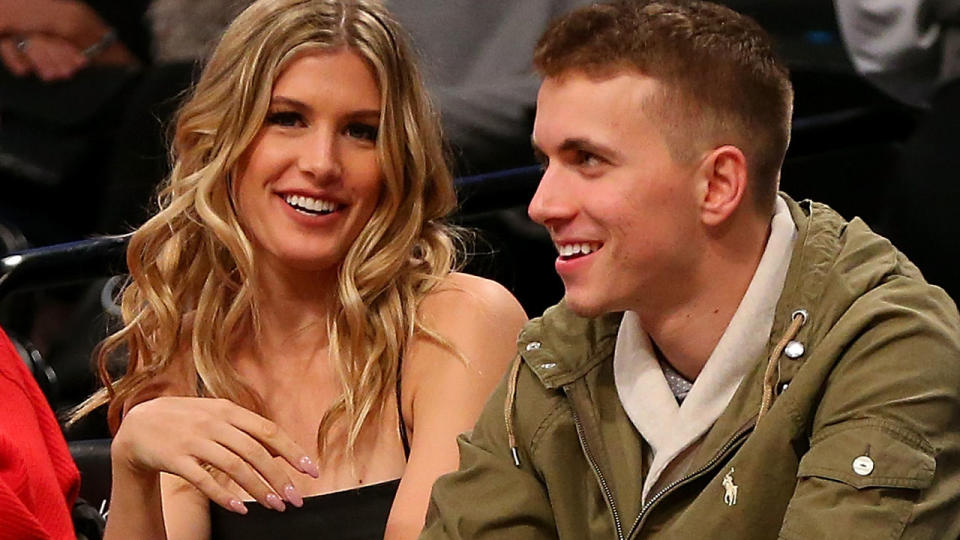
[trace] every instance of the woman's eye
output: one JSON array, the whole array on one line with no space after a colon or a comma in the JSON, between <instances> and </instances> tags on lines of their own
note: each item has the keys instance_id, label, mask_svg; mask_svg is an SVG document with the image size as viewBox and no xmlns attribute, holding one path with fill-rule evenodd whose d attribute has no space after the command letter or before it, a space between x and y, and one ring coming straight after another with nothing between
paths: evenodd
<instances>
[{"instance_id":1,"label":"woman's eye","mask_svg":"<svg viewBox=\"0 0 960 540\"><path fill-rule=\"evenodd\" d=\"M347 125L345 131L348 136L358 139L374 142L376 142L378 135L378 126L368 124L355 122Z\"/></svg>"},{"instance_id":2,"label":"woman's eye","mask_svg":"<svg viewBox=\"0 0 960 540\"><path fill-rule=\"evenodd\" d=\"M293 111L277 111L268 113L266 120L267 124L285 127L294 127L304 124L302 116L300 113Z\"/></svg>"}]
</instances>

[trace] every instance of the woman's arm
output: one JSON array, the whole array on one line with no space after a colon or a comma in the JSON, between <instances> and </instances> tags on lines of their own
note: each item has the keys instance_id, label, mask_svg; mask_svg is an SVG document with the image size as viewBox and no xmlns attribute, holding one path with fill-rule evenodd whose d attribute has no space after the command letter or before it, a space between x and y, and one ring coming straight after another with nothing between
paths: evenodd
<instances>
[{"instance_id":1,"label":"woman's arm","mask_svg":"<svg viewBox=\"0 0 960 540\"><path fill-rule=\"evenodd\" d=\"M266 507L276 507L292 487L292 482L272 456L281 456L298 470L316 477L318 470L306 453L272 422L227 400L202 398L160 397L136 405L126 415L111 445L113 480L110 511L105 538L122 539L206 538L210 533L204 497L234 512L245 513L246 509L240 499L212 475L211 469L220 471Z\"/></svg>"},{"instance_id":2,"label":"woman's arm","mask_svg":"<svg viewBox=\"0 0 960 540\"><path fill-rule=\"evenodd\" d=\"M419 337L412 344L404 361L402 373L403 414L408 427L412 430L411 453L388 521L385 540L416 539L423 526L432 485L439 475L455 470L458 464L457 435L472 428L491 392L502 377L515 353L516 338L527 319L523 309L508 291L495 282L463 274L453 274L421 304L421 315L426 325L447 340L462 357L428 339Z\"/></svg>"}]
</instances>

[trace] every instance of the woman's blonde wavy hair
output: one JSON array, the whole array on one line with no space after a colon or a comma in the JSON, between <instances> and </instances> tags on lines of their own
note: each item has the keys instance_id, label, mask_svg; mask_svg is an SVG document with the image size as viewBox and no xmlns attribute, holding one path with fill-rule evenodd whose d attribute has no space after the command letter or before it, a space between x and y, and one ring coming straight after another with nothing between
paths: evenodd
<instances>
[{"instance_id":1,"label":"woman's blonde wavy hair","mask_svg":"<svg viewBox=\"0 0 960 540\"><path fill-rule=\"evenodd\" d=\"M328 321L330 356L343 393L321 419L317 445L324 454L334 425L346 434L345 452L352 458L354 446L365 426L391 401L401 355L415 333L446 343L422 324L417 315L417 304L455 265L455 231L442 221L455 207L456 199L445 158L437 114L430 104L402 29L377 0L260 0L249 7L228 27L178 117L171 150L174 167L160 195L161 210L132 234L126 256L131 279L122 294L123 327L103 341L97 354L98 372L105 387L73 411L73 420L108 402L108 422L114 433L119 427L125 405L136 401L160 375L181 372L174 364L189 348L198 396L225 398L262 413L262 403L257 393L242 381L227 357L238 336L259 331L258 291L253 287L257 258L233 208L230 185L242 156L258 132L268 110L273 83L290 60L305 50L352 50L365 59L375 74L381 94L381 118L377 145L384 183L376 210L347 253L339 269L336 309ZM121 354L128 356L126 374L114 381L107 370L108 360Z\"/></svg>"}]
</instances>

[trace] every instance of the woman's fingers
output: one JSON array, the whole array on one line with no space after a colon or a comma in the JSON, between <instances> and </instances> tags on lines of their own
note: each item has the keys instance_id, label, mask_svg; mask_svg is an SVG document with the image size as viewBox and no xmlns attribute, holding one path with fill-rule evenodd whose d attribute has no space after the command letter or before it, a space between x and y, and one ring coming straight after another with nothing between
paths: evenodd
<instances>
[{"instance_id":1,"label":"woman's fingers","mask_svg":"<svg viewBox=\"0 0 960 540\"><path fill-rule=\"evenodd\" d=\"M222 472L265 507L280 511L285 511L285 504L277 492L283 492L284 486L289 485L289 480L282 480L278 483L280 489L274 490L259 474L261 470L270 471L270 467L260 463L260 469L255 469L254 465L244 456L238 454L230 449L212 441L207 441L199 451L197 459ZM284 476L281 471L271 472L273 477ZM275 462L272 466L276 468Z\"/></svg>"},{"instance_id":2,"label":"woman's fingers","mask_svg":"<svg viewBox=\"0 0 960 540\"><path fill-rule=\"evenodd\" d=\"M213 487L209 473L200 474L197 470L201 463L220 471L264 506L282 511L285 507L284 500L296 506L302 505L302 498L293 485L288 471L275 456L279 456L300 471L318 478L317 467L302 448L274 423L228 400L205 398L160 397L136 405L128 411L114 439L113 461L141 474L153 474L162 471L177 475L191 483L218 504L234 511L241 511L223 486Z\"/></svg>"},{"instance_id":3,"label":"woman's fingers","mask_svg":"<svg viewBox=\"0 0 960 540\"><path fill-rule=\"evenodd\" d=\"M302 498L293 485L292 481L280 465L260 442L245 432L225 424L220 433L216 435L216 441L234 454L247 466L246 470L237 463L229 463L231 470L221 469L243 487L261 503L266 502L268 506L279 510L277 500L269 495L274 494L298 507L302 505ZM266 492L261 489L252 492L239 478L234 475L235 471L244 476L244 481L255 485L256 489L265 483ZM254 472L258 483L252 482L247 475L247 471Z\"/></svg>"},{"instance_id":4,"label":"woman's fingers","mask_svg":"<svg viewBox=\"0 0 960 540\"><path fill-rule=\"evenodd\" d=\"M240 498L226 488L214 478L211 472L192 459L184 458L181 463L176 474L194 486L212 501L226 509L241 514L246 514L248 510Z\"/></svg>"},{"instance_id":5,"label":"woman's fingers","mask_svg":"<svg viewBox=\"0 0 960 540\"><path fill-rule=\"evenodd\" d=\"M315 478L319 477L319 471L316 465L306 452L273 422L227 400L217 400L222 402L224 419L237 428L245 432L258 441L272 454L281 457L298 470Z\"/></svg>"}]
</instances>

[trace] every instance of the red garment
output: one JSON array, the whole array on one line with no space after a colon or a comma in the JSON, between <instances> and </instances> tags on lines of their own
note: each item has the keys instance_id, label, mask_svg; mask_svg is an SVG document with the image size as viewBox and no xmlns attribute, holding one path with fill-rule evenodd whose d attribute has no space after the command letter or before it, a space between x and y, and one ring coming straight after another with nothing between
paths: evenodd
<instances>
[{"instance_id":1,"label":"red garment","mask_svg":"<svg viewBox=\"0 0 960 540\"><path fill-rule=\"evenodd\" d=\"M0 329L0 540L76 540L71 517L71 510L79 489L80 477L54 414L25 364L5 334Z\"/></svg>"}]
</instances>

